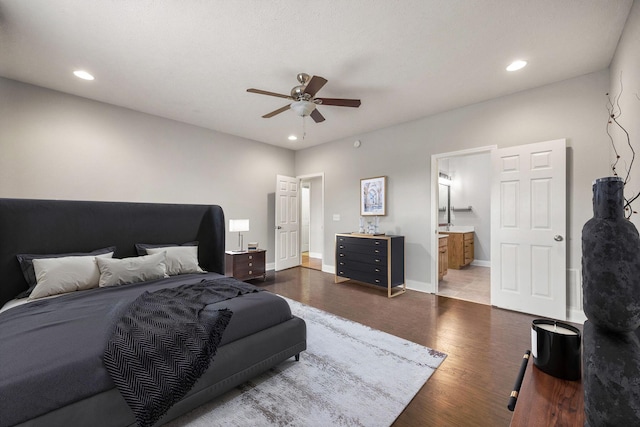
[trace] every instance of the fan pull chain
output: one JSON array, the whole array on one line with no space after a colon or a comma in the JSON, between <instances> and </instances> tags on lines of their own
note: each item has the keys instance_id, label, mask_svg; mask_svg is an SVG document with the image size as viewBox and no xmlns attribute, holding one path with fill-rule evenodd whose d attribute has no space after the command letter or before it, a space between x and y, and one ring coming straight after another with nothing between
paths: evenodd
<instances>
[{"instance_id":1,"label":"fan pull chain","mask_svg":"<svg viewBox=\"0 0 640 427\"><path fill-rule=\"evenodd\" d=\"M303 133L302 138L304 141L306 134L306 116L303 116Z\"/></svg>"}]
</instances>

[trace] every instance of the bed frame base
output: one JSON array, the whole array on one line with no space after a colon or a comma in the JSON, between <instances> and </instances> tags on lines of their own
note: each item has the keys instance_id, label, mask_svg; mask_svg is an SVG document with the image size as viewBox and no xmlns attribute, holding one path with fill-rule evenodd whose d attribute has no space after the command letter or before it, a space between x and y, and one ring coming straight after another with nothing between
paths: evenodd
<instances>
[{"instance_id":1,"label":"bed frame base","mask_svg":"<svg viewBox=\"0 0 640 427\"><path fill-rule=\"evenodd\" d=\"M300 352L306 350L306 325L302 319L295 317L288 321L223 346L218 351L211 368L204 374L185 398L175 404L155 425L160 426L208 402L292 357L299 362ZM115 388L17 425L21 427L49 427L53 425L90 425L94 427L135 427L136 423L133 413Z\"/></svg>"}]
</instances>

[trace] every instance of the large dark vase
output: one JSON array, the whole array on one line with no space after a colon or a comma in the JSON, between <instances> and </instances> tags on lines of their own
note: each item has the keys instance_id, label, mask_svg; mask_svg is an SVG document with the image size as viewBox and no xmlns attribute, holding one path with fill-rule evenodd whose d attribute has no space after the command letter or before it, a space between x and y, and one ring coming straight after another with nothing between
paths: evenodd
<instances>
[{"instance_id":1,"label":"large dark vase","mask_svg":"<svg viewBox=\"0 0 640 427\"><path fill-rule=\"evenodd\" d=\"M608 330L619 332L635 331L640 325L640 238L634 225L624 217L624 183L618 176L596 179L593 188L593 204L594 216L583 227L582 238L583 309L587 317L595 326Z\"/></svg>"},{"instance_id":2,"label":"large dark vase","mask_svg":"<svg viewBox=\"0 0 640 427\"><path fill-rule=\"evenodd\" d=\"M634 332L616 333L600 329L588 321L584 323L583 338L583 372L585 419L585 426L592 427L617 426L640 426L640 329Z\"/></svg>"}]
</instances>

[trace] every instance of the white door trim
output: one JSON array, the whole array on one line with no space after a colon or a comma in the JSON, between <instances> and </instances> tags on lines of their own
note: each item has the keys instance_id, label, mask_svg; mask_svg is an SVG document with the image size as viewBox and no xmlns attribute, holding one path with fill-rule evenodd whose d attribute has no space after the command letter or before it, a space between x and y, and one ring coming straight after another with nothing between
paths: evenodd
<instances>
[{"instance_id":1,"label":"white door trim","mask_svg":"<svg viewBox=\"0 0 640 427\"><path fill-rule=\"evenodd\" d=\"M324 236L325 224L325 216L324 212L325 200L325 176L324 172L319 172L310 174L300 175L296 177L299 181L317 178L321 178L321 212L320 225L322 232L323 239L322 244L321 252L322 260L322 271L325 271L324 261L325 259L325 246L324 242L325 234Z\"/></svg>"}]
</instances>

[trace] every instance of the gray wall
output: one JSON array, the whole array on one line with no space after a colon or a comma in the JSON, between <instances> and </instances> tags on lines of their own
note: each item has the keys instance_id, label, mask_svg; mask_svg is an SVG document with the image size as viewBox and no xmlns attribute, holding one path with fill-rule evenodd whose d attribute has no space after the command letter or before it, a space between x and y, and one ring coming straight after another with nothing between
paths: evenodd
<instances>
[{"instance_id":1,"label":"gray wall","mask_svg":"<svg viewBox=\"0 0 640 427\"><path fill-rule=\"evenodd\" d=\"M568 250L568 302L570 315L581 313L580 274L581 259L580 238L582 225L591 217L591 180L607 173L608 148L602 123L602 95L609 89L609 72L606 70L469 106L444 113L296 152L296 173L300 175L321 171L325 173L325 243L324 254L325 270L330 271L335 268L333 258L335 233L357 230L359 214L359 180L363 178L388 175L388 215L380 220L381 231L406 236L406 271L407 285L415 289L431 291L435 288L430 281L433 260L431 218L437 208L430 205L430 169L431 155L496 144L498 148L565 138L568 146L568 204L567 246ZM363 142L360 148L354 148L353 143L357 138ZM340 214L341 221L332 221L332 214Z\"/></svg>"},{"instance_id":2,"label":"gray wall","mask_svg":"<svg viewBox=\"0 0 640 427\"><path fill-rule=\"evenodd\" d=\"M490 254L491 220L490 216L491 204L491 157L489 152L452 157L448 159L448 170L453 179L451 187L451 205L455 208L465 208L472 205L471 212L459 211L451 213L451 224L458 226L473 226L475 231L474 240L474 260L485 262L481 264L488 267L491 259Z\"/></svg>"},{"instance_id":3,"label":"gray wall","mask_svg":"<svg viewBox=\"0 0 640 427\"><path fill-rule=\"evenodd\" d=\"M273 214L269 215L273 202L276 174L294 175L294 155L292 151L82 98L0 78L0 197L118 201L218 204L224 208L226 218L249 218L251 230L244 234L244 241L257 241L267 249L267 263L274 260ZM227 249L237 247L237 236L227 234Z\"/></svg>"},{"instance_id":4,"label":"gray wall","mask_svg":"<svg viewBox=\"0 0 640 427\"><path fill-rule=\"evenodd\" d=\"M629 15L615 55L611 65L610 84L609 94L614 95L620 94L622 85L622 95L619 100L622 114L618 120L630 134L632 144L637 156L631 172L631 180L625 188L625 196L629 197L633 194L637 194L640 190L640 42L640 0L635 0ZM626 138L622 131L617 130L613 134L616 145L623 160L630 164L631 158L631 152L626 146ZM640 229L640 214L636 214L631 217L636 227ZM640 199L633 204L635 210L640 212ZM606 118L602 117L600 122L604 127ZM622 168L618 168L621 176ZM610 156L613 160L613 151ZM605 98L603 97L603 106Z\"/></svg>"}]
</instances>

